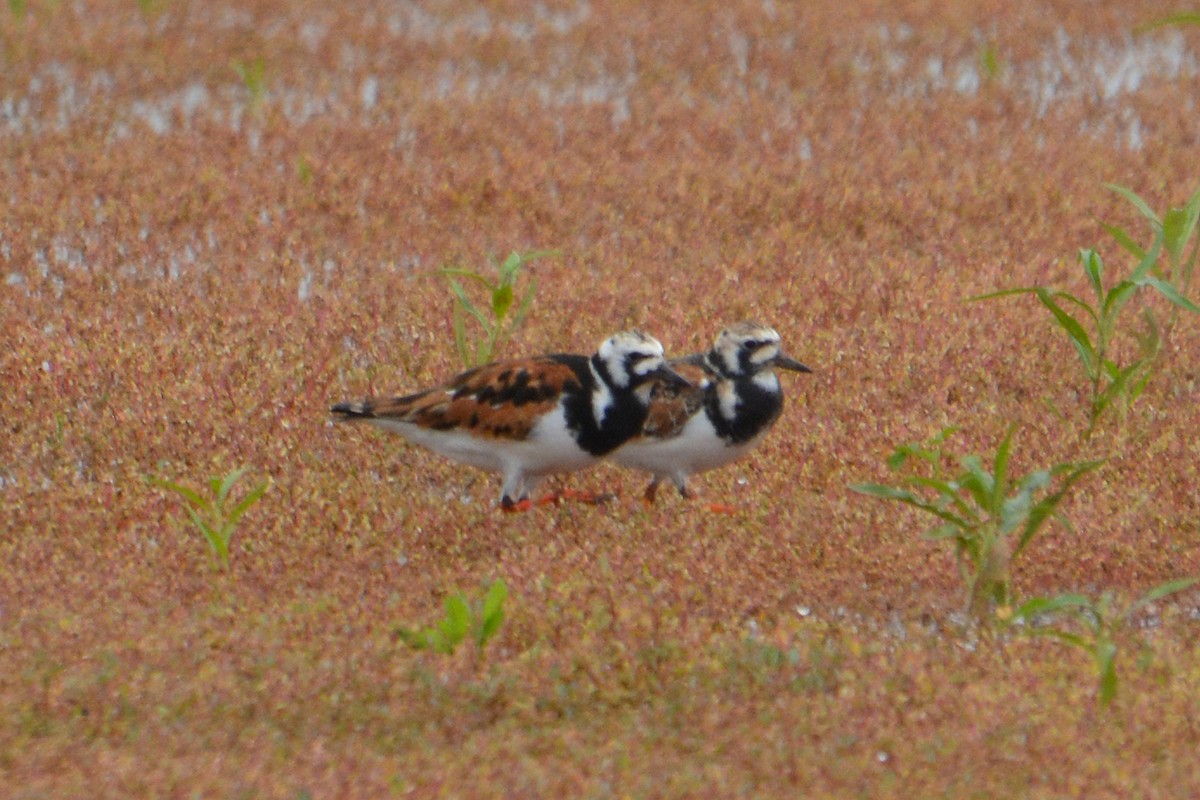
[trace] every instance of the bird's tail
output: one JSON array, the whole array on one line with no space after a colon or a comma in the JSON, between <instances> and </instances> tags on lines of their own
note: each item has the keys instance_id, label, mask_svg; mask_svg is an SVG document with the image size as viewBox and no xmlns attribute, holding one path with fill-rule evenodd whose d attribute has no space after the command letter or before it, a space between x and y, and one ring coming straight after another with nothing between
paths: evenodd
<instances>
[{"instance_id":1,"label":"bird's tail","mask_svg":"<svg viewBox=\"0 0 1200 800\"><path fill-rule=\"evenodd\" d=\"M368 401L361 402L345 402L334 405L330 410L335 422L348 422L374 418L373 404Z\"/></svg>"}]
</instances>

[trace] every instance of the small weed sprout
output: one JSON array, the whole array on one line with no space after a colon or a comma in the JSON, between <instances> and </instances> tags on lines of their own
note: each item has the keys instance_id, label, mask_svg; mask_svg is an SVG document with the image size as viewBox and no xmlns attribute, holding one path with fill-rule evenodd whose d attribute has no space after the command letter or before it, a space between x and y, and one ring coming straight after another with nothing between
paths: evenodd
<instances>
[{"instance_id":1,"label":"small weed sprout","mask_svg":"<svg viewBox=\"0 0 1200 800\"><path fill-rule=\"evenodd\" d=\"M192 522L203 534L220 567L227 567L229 560L229 545L234 531L243 515L262 498L270 485L267 480L254 487L238 502L230 507L231 493L235 483L248 471L244 466L225 475L211 478L207 484L212 497L205 497L190 487L164 479L152 477L147 479L150 484L173 492L180 496L187 504L185 508Z\"/></svg>"},{"instance_id":2,"label":"small weed sprout","mask_svg":"<svg viewBox=\"0 0 1200 800\"><path fill-rule=\"evenodd\" d=\"M1105 708L1115 699L1118 688L1116 661L1119 649L1115 636L1118 630L1129 622L1134 613L1151 603L1189 588L1198 582L1196 577L1171 580L1149 590L1123 609L1116 608L1113 592L1104 592L1098 599L1079 594L1064 594L1049 598L1032 598L1013 610L1010 618L1006 620L1009 626L1027 635L1052 637L1088 653L1092 659L1097 675L1099 704ZM1046 619L1061 614L1069 614L1071 619L1083 628L1082 634L1071 628L1045 623Z\"/></svg>"},{"instance_id":3,"label":"small weed sprout","mask_svg":"<svg viewBox=\"0 0 1200 800\"><path fill-rule=\"evenodd\" d=\"M399 627L396 632L401 641L415 650L429 650L451 656L469 635L476 645L477 653L481 656L486 645L500 629L505 617L504 604L508 596L507 587L503 579L497 579L489 587L481 599L472 605L462 593L450 594L445 600L443 617L433 625L422 629Z\"/></svg>"},{"instance_id":4,"label":"small weed sprout","mask_svg":"<svg viewBox=\"0 0 1200 800\"><path fill-rule=\"evenodd\" d=\"M513 251L501 264L496 264L500 280L493 282L477 272L460 268L442 268L438 273L447 277L455 299L453 323L455 340L463 365L468 368L480 365L494 360L500 344L518 329L526 317L536 290L536 282L531 280L519 303L516 302L515 285L523 267L534 259L558 255L557 251L536 251L521 253ZM490 317L471 300L465 288L456 278L463 278L479 285L488 293L491 309ZM473 318L483 330L483 335L472 345L467 342L466 316Z\"/></svg>"},{"instance_id":5,"label":"small weed sprout","mask_svg":"<svg viewBox=\"0 0 1200 800\"><path fill-rule=\"evenodd\" d=\"M265 59L260 56L251 61L235 60L231 63L231 67L241 80L250 95L250 108L255 113L260 113L265 99L267 84Z\"/></svg>"},{"instance_id":6,"label":"small weed sprout","mask_svg":"<svg viewBox=\"0 0 1200 800\"><path fill-rule=\"evenodd\" d=\"M945 465L950 459L943 444L957 429L949 426L925 442L897 447L887 462L893 472L912 462L923 466L922 474L909 474L896 486L874 483L852 484L852 490L877 498L900 501L937 518L941 522L924 533L929 539L953 543L967 592L967 614L979 621L990 620L989 607L1006 608L1011 601L1009 584L1012 564L1032 542L1052 516L1070 527L1056 510L1075 482L1100 465L1100 461L1066 462L1016 478L1010 477L1008 468L1015 428L1010 428L998 447L988 470L978 455L961 456L956 474L948 474Z\"/></svg>"},{"instance_id":7,"label":"small weed sprout","mask_svg":"<svg viewBox=\"0 0 1200 800\"><path fill-rule=\"evenodd\" d=\"M1091 390L1085 439L1092 433L1102 415L1120 398L1127 409L1139 397L1149 380L1166 332L1148 305L1142 308L1143 331L1127 331L1138 343L1138 356L1119 364L1114 356L1116 341L1127 329L1120 324L1122 311L1140 290L1151 287L1175 306L1166 328L1168 333L1180 308L1200 314L1200 309L1186 298L1198 252L1195 242L1188 251L1200 212L1200 191L1193 195L1185 208L1171 208L1161 219L1136 195L1124 188L1108 185L1137 207L1154 228L1154 240L1147 249L1140 246L1126 231L1116 226L1103 225L1116 242L1139 261L1130 275L1105 288L1105 266L1098 251L1091 249L1080 250L1079 259L1094 296L1094 304L1067 291L1038 287L1013 288L970 298L977 301L1021 294L1035 294L1073 343ZM1166 274L1158 268L1159 256L1165 249L1171 269Z\"/></svg>"},{"instance_id":8,"label":"small weed sprout","mask_svg":"<svg viewBox=\"0 0 1200 800\"><path fill-rule=\"evenodd\" d=\"M1003 65L1000 59L998 49L994 42L988 41L981 48L979 54L979 59L981 71L985 80L991 82L1000 77Z\"/></svg>"},{"instance_id":9,"label":"small weed sprout","mask_svg":"<svg viewBox=\"0 0 1200 800\"><path fill-rule=\"evenodd\" d=\"M1140 25L1133 30L1137 33L1141 33L1169 26L1178 27L1182 27L1190 25L1200 25L1200 11L1195 12L1182 12L1158 18L1147 23Z\"/></svg>"},{"instance_id":10,"label":"small weed sprout","mask_svg":"<svg viewBox=\"0 0 1200 800\"><path fill-rule=\"evenodd\" d=\"M143 18L148 19L158 15L167 5L168 0L136 0L139 11Z\"/></svg>"},{"instance_id":11,"label":"small weed sprout","mask_svg":"<svg viewBox=\"0 0 1200 800\"><path fill-rule=\"evenodd\" d=\"M1147 259L1150 252L1160 245L1167 255L1168 269L1164 273L1152 259L1150 274L1165 285L1156 287L1175 304L1171 321L1167 327L1171 327L1180 307L1197 312L1196 307L1180 299L1188 297L1197 260L1200 255L1200 237L1195 236L1200 218L1200 187L1195 191L1184 206L1170 208L1161 216L1154 212L1142 198L1127 188L1112 184L1103 185L1130 202L1150 224L1154 239L1149 247L1140 246L1133 237L1120 226L1101 224L1118 244L1140 262Z\"/></svg>"}]
</instances>

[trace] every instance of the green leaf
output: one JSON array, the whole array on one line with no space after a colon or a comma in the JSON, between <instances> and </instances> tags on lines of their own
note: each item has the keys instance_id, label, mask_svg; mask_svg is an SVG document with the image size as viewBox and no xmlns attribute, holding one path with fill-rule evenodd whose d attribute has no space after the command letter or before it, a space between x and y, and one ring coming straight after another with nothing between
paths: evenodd
<instances>
[{"instance_id":1,"label":"green leaf","mask_svg":"<svg viewBox=\"0 0 1200 800\"><path fill-rule=\"evenodd\" d=\"M1118 678L1116 670L1117 645L1109 639L1103 639L1095 643L1094 657L1099 679L1099 701L1102 706L1107 707L1116 697L1118 686Z\"/></svg>"},{"instance_id":2,"label":"green leaf","mask_svg":"<svg viewBox=\"0 0 1200 800\"><path fill-rule=\"evenodd\" d=\"M438 629L441 636L443 648L450 648L442 652L451 653L470 631L471 625L471 613L467 602L461 594L448 595L445 601L445 617L439 622Z\"/></svg>"},{"instance_id":3,"label":"green leaf","mask_svg":"<svg viewBox=\"0 0 1200 800\"><path fill-rule=\"evenodd\" d=\"M1019 492L1030 493L1049 485L1051 478L1051 472L1048 470L1037 470L1027 475L1018 482L1017 487Z\"/></svg>"},{"instance_id":4,"label":"green leaf","mask_svg":"<svg viewBox=\"0 0 1200 800\"><path fill-rule=\"evenodd\" d=\"M978 521L978 513L960 496L958 484L934 478L929 478L921 476L911 476L906 481L912 485L929 488L937 492L940 496L938 502L934 504L937 508L944 508L948 505L954 505L964 517L969 518L973 523Z\"/></svg>"},{"instance_id":5,"label":"green leaf","mask_svg":"<svg viewBox=\"0 0 1200 800\"><path fill-rule=\"evenodd\" d=\"M513 303L514 297L512 286L508 284L503 284L493 292L492 297L493 312L497 322L502 322L505 318Z\"/></svg>"},{"instance_id":6,"label":"green leaf","mask_svg":"<svg viewBox=\"0 0 1200 800\"><path fill-rule=\"evenodd\" d=\"M194 508L203 509L208 509L212 506L209 501L202 497L193 489L189 487L163 479L150 476L146 480L152 485L167 489L179 495Z\"/></svg>"},{"instance_id":7,"label":"green leaf","mask_svg":"<svg viewBox=\"0 0 1200 800\"><path fill-rule=\"evenodd\" d=\"M1178 264L1183 260L1183 253L1195 222L1190 216L1188 208L1171 208L1166 213L1162 221L1164 245L1174 266Z\"/></svg>"},{"instance_id":8,"label":"green leaf","mask_svg":"<svg viewBox=\"0 0 1200 800\"><path fill-rule=\"evenodd\" d=\"M1103 461L1092 461L1080 463L1065 463L1057 465L1050 471L1054 474L1068 473L1061 481L1057 491L1045 497L1030 509L1025 527L1012 553L1012 558L1016 558L1030 542L1047 519L1054 515L1056 509L1073 485L1087 473L1101 465Z\"/></svg>"},{"instance_id":9,"label":"green leaf","mask_svg":"<svg viewBox=\"0 0 1200 800\"><path fill-rule=\"evenodd\" d=\"M934 504L924 500L903 489L872 483L854 484L848 487L854 491L881 499L893 499L918 508L949 523L962 528L968 528L973 527L971 523L949 512Z\"/></svg>"},{"instance_id":10,"label":"green leaf","mask_svg":"<svg viewBox=\"0 0 1200 800\"><path fill-rule=\"evenodd\" d=\"M1130 381L1137 373L1148 365L1148 359L1139 359L1123 369L1118 370L1115 375L1110 375L1110 382L1101 393L1095 397L1093 414L1098 418L1111 405L1113 401L1120 397L1127 391Z\"/></svg>"},{"instance_id":11,"label":"green leaf","mask_svg":"<svg viewBox=\"0 0 1200 800\"><path fill-rule=\"evenodd\" d=\"M1080 250L1080 259L1083 265L1085 273L1088 277L1099 302L1103 299L1102 275L1103 269L1103 262L1098 252L1093 249Z\"/></svg>"},{"instance_id":12,"label":"green leaf","mask_svg":"<svg viewBox=\"0 0 1200 800\"><path fill-rule=\"evenodd\" d=\"M471 367L478 366L478 362L474 361L467 345L464 318L460 306L455 304L453 314L453 328L456 347L459 353L460 359L465 367Z\"/></svg>"},{"instance_id":13,"label":"green leaf","mask_svg":"<svg viewBox=\"0 0 1200 800\"><path fill-rule=\"evenodd\" d=\"M1132 281L1126 280L1121 282L1107 293L1104 299L1101 313L1104 320L1106 333L1111 333L1112 322L1123 307L1137 290L1138 285Z\"/></svg>"},{"instance_id":14,"label":"green leaf","mask_svg":"<svg viewBox=\"0 0 1200 800\"><path fill-rule=\"evenodd\" d=\"M511 285L523 264L524 258L517 252L513 250L506 258L499 269L502 285Z\"/></svg>"},{"instance_id":15,"label":"green leaf","mask_svg":"<svg viewBox=\"0 0 1200 800\"><path fill-rule=\"evenodd\" d=\"M523 323L530 309L537 285L535 281L531 280L530 284L524 295L516 313L513 318L511 325L510 330L517 328Z\"/></svg>"},{"instance_id":16,"label":"green leaf","mask_svg":"<svg viewBox=\"0 0 1200 800\"><path fill-rule=\"evenodd\" d=\"M236 523L245 512L262 498L269 487L269 481L264 481L257 486L242 499L231 511L228 518L230 523Z\"/></svg>"},{"instance_id":17,"label":"green leaf","mask_svg":"<svg viewBox=\"0 0 1200 800\"><path fill-rule=\"evenodd\" d=\"M992 292L967 298L967 302L975 302L983 300L994 299L1022 294L1032 294L1046 290L1042 287L1020 287Z\"/></svg>"},{"instance_id":18,"label":"green leaf","mask_svg":"<svg viewBox=\"0 0 1200 800\"><path fill-rule=\"evenodd\" d=\"M220 482L218 487L215 492L216 498L216 506L223 507L227 499L230 492L235 484L245 473L249 467L243 467L232 471L225 476Z\"/></svg>"},{"instance_id":19,"label":"green leaf","mask_svg":"<svg viewBox=\"0 0 1200 800\"><path fill-rule=\"evenodd\" d=\"M404 627L398 627L395 632L398 637L402 641L408 646L413 649L420 650L428 649L433 645L434 633L429 629L417 630Z\"/></svg>"},{"instance_id":20,"label":"green leaf","mask_svg":"<svg viewBox=\"0 0 1200 800\"><path fill-rule=\"evenodd\" d=\"M1051 615L1066 610L1091 607L1091 600L1082 594L1062 594L1051 598L1038 597L1032 598L1014 609L1013 620L1022 619L1029 620L1036 615Z\"/></svg>"},{"instance_id":21,"label":"green leaf","mask_svg":"<svg viewBox=\"0 0 1200 800\"><path fill-rule=\"evenodd\" d=\"M485 330L490 330L491 324L489 320L476 308L467 295L462 285L452 278L449 280L451 288L463 310L472 316L483 326Z\"/></svg>"},{"instance_id":22,"label":"green leaf","mask_svg":"<svg viewBox=\"0 0 1200 800\"><path fill-rule=\"evenodd\" d=\"M1141 279L1140 283L1144 285L1148 285L1156 289L1167 299L1174 304L1178 306L1194 313L1200 313L1200 308L1181 295L1175 287L1169 282L1152 277L1146 276Z\"/></svg>"},{"instance_id":23,"label":"green leaf","mask_svg":"<svg viewBox=\"0 0 1200 800\"><path fill-rule=\"evenodd\" d=\"M1109 225L1102 222L1100 224L1109 235L1124 249L1140 261L1145 258L1146 252L1124 229L1114 225Z\"/></svg>"},{"instance_id":24,"label":"green leaf","mask_svg":"<svg viewBox=\"0 0 1200 800\"><path fill-rule=\"evenodd\" d=\"M1005 436L998 447L993 462L993 492L989 504L989 508L1000 509L1004 503L1004 499L1008 491L1008 483L1007 470L1010 457L1012 444L1016 430L1016 422L1009 427Z\"/></svg>"},{"instance_id":25,"label":"green leaf","mask_svg":"<svg viewBox=\"0 0 1200 800\"><path fill-rule=\"evenodd\" d=\"M1156 230L1161 230L1161 225L1160 221L1155 213L1142 198L1130 190L1115 184L1107 183L1103 183L1102 185L1120 195L1133 205L1140 213L1154 225Z\"/></svg>"},{"instance_id":26,"label":"green leaf","mask_svg":"<svg viewBox=\"0 0 1200 800\"><path fill-rule=\"evenodd\" d=\"M490 586L485 596L482 607L481 614L485 620L493 615L497 613L503 613L503 605L508 597L508 592L506 584L503 579L497 579Z\"/></svg>"},{"instance_id":27,"label":"green leaf","mask_svg":"<svg viewBox=\"0 0 1200 800\"><path fill-rule=\"evenodd\" d=\"M934 541L942 540L952 538L964 538L971 533L968 528L949 522L928 530L923 534L923 538Z\"/></svg>"},{"instance_id":28,"label":"green leaf","mask_svg":"<svg viewBox=\"0 0 1200 800\"><path fill-rule=\"evenodd\" d=\"M506 585L502 579L497 579L490 587L484 599L481 614L481 623L477 638L477 645L481 648L485 646L488 641L499 629L505 617L503 606L508 594Z\"/></svg>"},{"instance_id":29,"label":"green leaf","mask_svg":"<svg viewBox=\"0 0 1200 800\"><path fill-rule=\"evenodd\" d=\"M475 282L479 284L489 292L493 291L498 287L484 276L474 271L458 268L443 268L438 270L438 274L450 277L461 277Z\"/></svg>"},{"instance_id":30,"label":"green leaf","mask_svg":"<svg viewBox=\"0 0 1200 800\"><path fill-rule=\"evenodd\" d=\"M1059 324L1066 332L1071 339L1076 349L1089 377L1096 375L1096 354L1090 338L1079 322L1059 305L1048 290L1040 289L1036 293L1043 305L1050 310ZM1071 297L1076 302L1082 304L1078 299Z\"/></svg>"},{"instance_id":31,"label":"green leaf","mask_svg":"<svg viewBox=\"0 0 1200 800\"><path fill-rule=\"evenodd\" d=\"M1158 232L1148 251L1130 275L1128 279L1130 282L1137 283L1145 276L1149 274L1154 274L1158 273L1157 264L1163 243L1163 237L1160 231Z\"/></svg>"},{"instance_id":32,"label":"green leaf","mask_svg":"<svg viewBox=\"0 0 1200 800\"><path fill-rule=\"evenodd\" d=\"M999 517L999 532L1006 534L1014 530L1027 520L1032 503L1031 492L1022 491L1005 499L1001 505Z\"/></svg>"},{"instance_id":33,"label":"green leaf","mask_svg":"<svg viewBox=\"0 0 1200 800\"><path fill-rule=\"evenodd\" d=\"M993 508L991 503L995 487L995 478L983 469L981 459L976 455L969 455L962 458L961 462L965 472L959 479L959 483L970 493L975 503L990 514L998 510Z\"/></svg>"},{"instance_id":34,"label":"green leaf","mask_svg":"<svg viewBox=\"0 0 1200 800\"><path fill-rule=\"evenodd\" d=\"M1135 27L1134 31L1138 33L1147 32L1159 28L1169 26L1174 26L1195 25L1200 24L1200 12L1181 12L1154 19L1154 20Z\"/></svg>"},{"instance_id":35,"label":"green leaf","mask_svg":"<svg viewBox=\"0 0 1200 800\"><path fill-rule=\"evenodd\" d=\"M1127 613L1131 613L1139 608L1178 592L1183 591L1195 585L1200 579L1196 577L1190 577L1169 581L1152 588L1146 592L1131 605Z\"/></svg>"}]
</instances>

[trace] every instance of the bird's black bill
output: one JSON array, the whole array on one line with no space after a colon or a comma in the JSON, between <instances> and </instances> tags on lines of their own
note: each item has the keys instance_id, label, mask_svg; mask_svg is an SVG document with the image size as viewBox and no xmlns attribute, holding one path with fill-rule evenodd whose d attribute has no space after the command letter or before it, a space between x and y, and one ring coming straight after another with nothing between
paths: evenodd
<instances>
[{"instance_id":1,"label":"bird's black bill","mask_svg":"<svg viewBox=\"0 0 1200 800\"><path fill-rule=\"evenodd\" d=\"M668 364L664 363L658 369L650 374L666 386L677 388L685 388L693 385L690 381L671 368Z\"/></svg>"},{"instance_id":2,"label":"bird's black bill","mask_svg":"<svg viewBox=\"0 0 1200 800\"><path fill-rule=\"evenodd\" d=\"M772 362L775 367L796 372L811 373L812 371L809 367L790 357L780 353Z\"/></svg>"}]
</instances>

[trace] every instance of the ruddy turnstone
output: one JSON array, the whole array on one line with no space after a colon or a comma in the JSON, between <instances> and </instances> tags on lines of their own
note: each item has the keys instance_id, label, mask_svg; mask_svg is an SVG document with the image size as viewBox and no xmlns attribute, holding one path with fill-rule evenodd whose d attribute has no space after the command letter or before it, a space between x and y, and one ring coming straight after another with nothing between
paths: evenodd
<instances>
[{"instance_id":1,"label":"ruddy turnstone","mask_svg":"<svg viewBox=\"0 0 1200 800\"><path fill-rule=\"evenodd\" d=\"M618 464L650 472L654 477L643 495L648 505L654 501L659 482L670 477L684 497L691 497L686 481L693 474L717 468L738 459L754 448L782 413L783 395L776 368L809 373L811 369L780 351L780 336L772 327L748 321L733 325L718 334L711 350L669 362L691 385L659 383L653 387L649 412L641 431L610 456Z\"/></svg>"},{"instance_id":2,"label":"ruddy turnstone","mask_svg":"<svg viewBox=\"0 0 1200 800\"><path fill-rule=\"evenodd\" d=\"M523 510L531 506L529 496L543 476L586 468L643 429L653 386L683 386L686 382L665 364L662 344L640 331L618 332L604 341L594 355L558 354L495 362L464 372L441 385L410 395L340 403L330 409L337 421L363 421L405 436L408 440L457 461L502 474L501 509Z\"/></svg>"}]
</instances>

